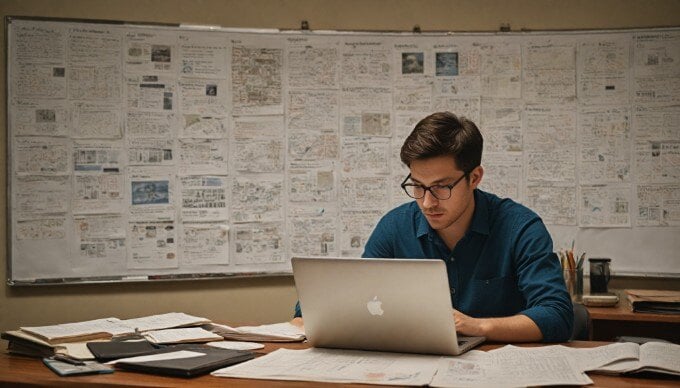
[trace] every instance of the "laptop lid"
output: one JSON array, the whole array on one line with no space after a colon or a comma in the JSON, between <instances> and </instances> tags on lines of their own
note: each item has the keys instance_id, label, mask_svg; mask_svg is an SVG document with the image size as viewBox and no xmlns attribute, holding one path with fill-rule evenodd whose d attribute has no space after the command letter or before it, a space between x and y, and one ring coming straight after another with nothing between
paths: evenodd
<instances>
[{"instance_id":1,"label":"laptop lid","mask_svg":"<svg viewBox=\"0 0 680 388\"><path fill-rule=\"evenodd\" d=\"M474 344L467 341L464 347L459 345L459 339L456 333L445 264L442 260L419 259L377 259L310 257L293 257L292 264L294 278L303 316L306 336L312 346L338 348L448 355L457 355L484 341L484 337L472 337Z\"/></svg>"}]
</instances>

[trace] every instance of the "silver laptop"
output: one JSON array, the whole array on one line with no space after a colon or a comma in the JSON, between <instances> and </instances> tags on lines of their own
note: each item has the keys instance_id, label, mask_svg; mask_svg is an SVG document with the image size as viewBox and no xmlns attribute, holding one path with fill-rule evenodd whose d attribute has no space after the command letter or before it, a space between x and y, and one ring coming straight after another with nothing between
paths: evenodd
<instances>
[{"instance_id":1,"label":"silver laptop","mask_svg":"<svg viewBox=\"0 0 680 388\"><path fill-rule=\"evenodd\" d=\"M306 335L311 346L321 347L448 355L458 355L483 342L484 337L461 337L456 334L445 263L441 260L419 259L377 259L310 257L293 257L292 262L293 274L303 316Z\"/></svg>"}]
</instances>

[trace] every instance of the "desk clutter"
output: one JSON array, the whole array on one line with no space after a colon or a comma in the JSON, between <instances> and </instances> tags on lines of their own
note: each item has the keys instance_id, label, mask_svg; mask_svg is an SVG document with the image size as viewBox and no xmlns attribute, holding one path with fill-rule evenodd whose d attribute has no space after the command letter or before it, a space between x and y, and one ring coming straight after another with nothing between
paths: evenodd
<instances>
[{"instance_id":1,"label":"desk clutter","mask_svg":"<svg viewBox=\"0 0 680 388\"><path fill-rule=\"evenodd\" d=\"M294 350L281 348L258 358L252 351L231 349L229 344L243 344L242 339L263 342L297 342L305 339L303 329L288 323L254 326L231 327L214 323L207 319L180 313L169 313L128 320L110 318L48 326L28 326L2 333L2 338L8 341L8 353L42 358L45 365L60 376L114 373L117 369L161 375L195 377L209 373L217 377L277 380L339 382L415 386L427 385L436 387L501 385L505 386L582 385L594 383L585 372L611 374L632 374L645 371L680 376L680 346L672 343L618 343L590 348L575 348L559 345L523 348L511 345L488 351L473 350L458 357L317 348ZM223 341L208 343L219 336ZM224 341L230 337L240 341Z\"/></svg>"},{"instance_id":2,"label":"desk clutter","mask_svg":"<svg viewBox=\"0 0 680 388\"><path fill-rule=\"evenodd\" d=\"M256 326L232 327L214 324L208 319L181 313L169 313L125 320L110 318L45 326L27 326L1 333L0 337L8 342L8 353L16 355L42 358L45 365L61 376L102 373L113 373L113 367L151 373L190 377L204 374L223 367L254 358L256 354L244 349L257 349L253 344L225 340L246 338L256 341L299 342L305 339L304 330L288 323Z\"/></svg>"},{"instance_id":3,"label":"desk clutter","mask_svg":"<svg viewBox=\"0 0 680 388\"><path fill-rule=\"evenodd\" d=\"M594 383L585 372L609 374L632 374L642 372L653 372L680 376L680 345L670 343L650 342L642 345L634 343L617 343L591 348L572 348L559 345L526 348L509 345L486 352L475 350L453 357L316 348L300 350L280 349L251 361L214 371L211 375L220 377L346 383L396 385L403 386L462 387L570 385L585 385Z\"/></svg>"}]
</instances>

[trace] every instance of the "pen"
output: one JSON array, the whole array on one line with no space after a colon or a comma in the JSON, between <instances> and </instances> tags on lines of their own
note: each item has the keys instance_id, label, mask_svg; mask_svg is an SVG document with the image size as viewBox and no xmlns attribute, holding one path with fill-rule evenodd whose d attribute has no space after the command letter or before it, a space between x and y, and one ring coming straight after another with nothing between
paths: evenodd
<instances>
[{"instance_id":1,"label":"pen","mask_svg":"<svg viewBox=\"0 0 680 388\"><path fill-rule=\"evenodd\" d=\"M58 361L60 361L73 365L82 366L86 365L85 362L69 357L65 355L60 354L56 354L51 358Z\"/></svg>"},{"instance_id":2,"label":"pen","mask_svg":"<svg viewBox=\"0 0 680 388\"><path fill-rule=\"evenodd\" d=\"M568 265L568 269L570 270L574 270L576 266L576 264L574 258L573 251L568 251L567 253Z\"/></svg>"}]
</instances>

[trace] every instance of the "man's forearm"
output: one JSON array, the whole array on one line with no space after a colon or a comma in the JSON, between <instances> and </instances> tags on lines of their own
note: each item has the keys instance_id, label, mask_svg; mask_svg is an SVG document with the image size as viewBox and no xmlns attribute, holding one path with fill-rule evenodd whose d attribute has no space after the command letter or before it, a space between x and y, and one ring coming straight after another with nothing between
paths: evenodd
<instances>
[{"instance_id":1,"label":"man's forearm","mask_svg":"<svg viewBox=\"0 0 680 388\"><path fill-rule=\"evenodd\" d=\"M521 314L509 317L493 318L473 318L454 310L454 317L456 324L456 329L460 334L468 336L485 336L489 341L508 342L537 342L542 340L543 336L540 330L534 321L528 317Z\"/></svg>"}]
</instances>

